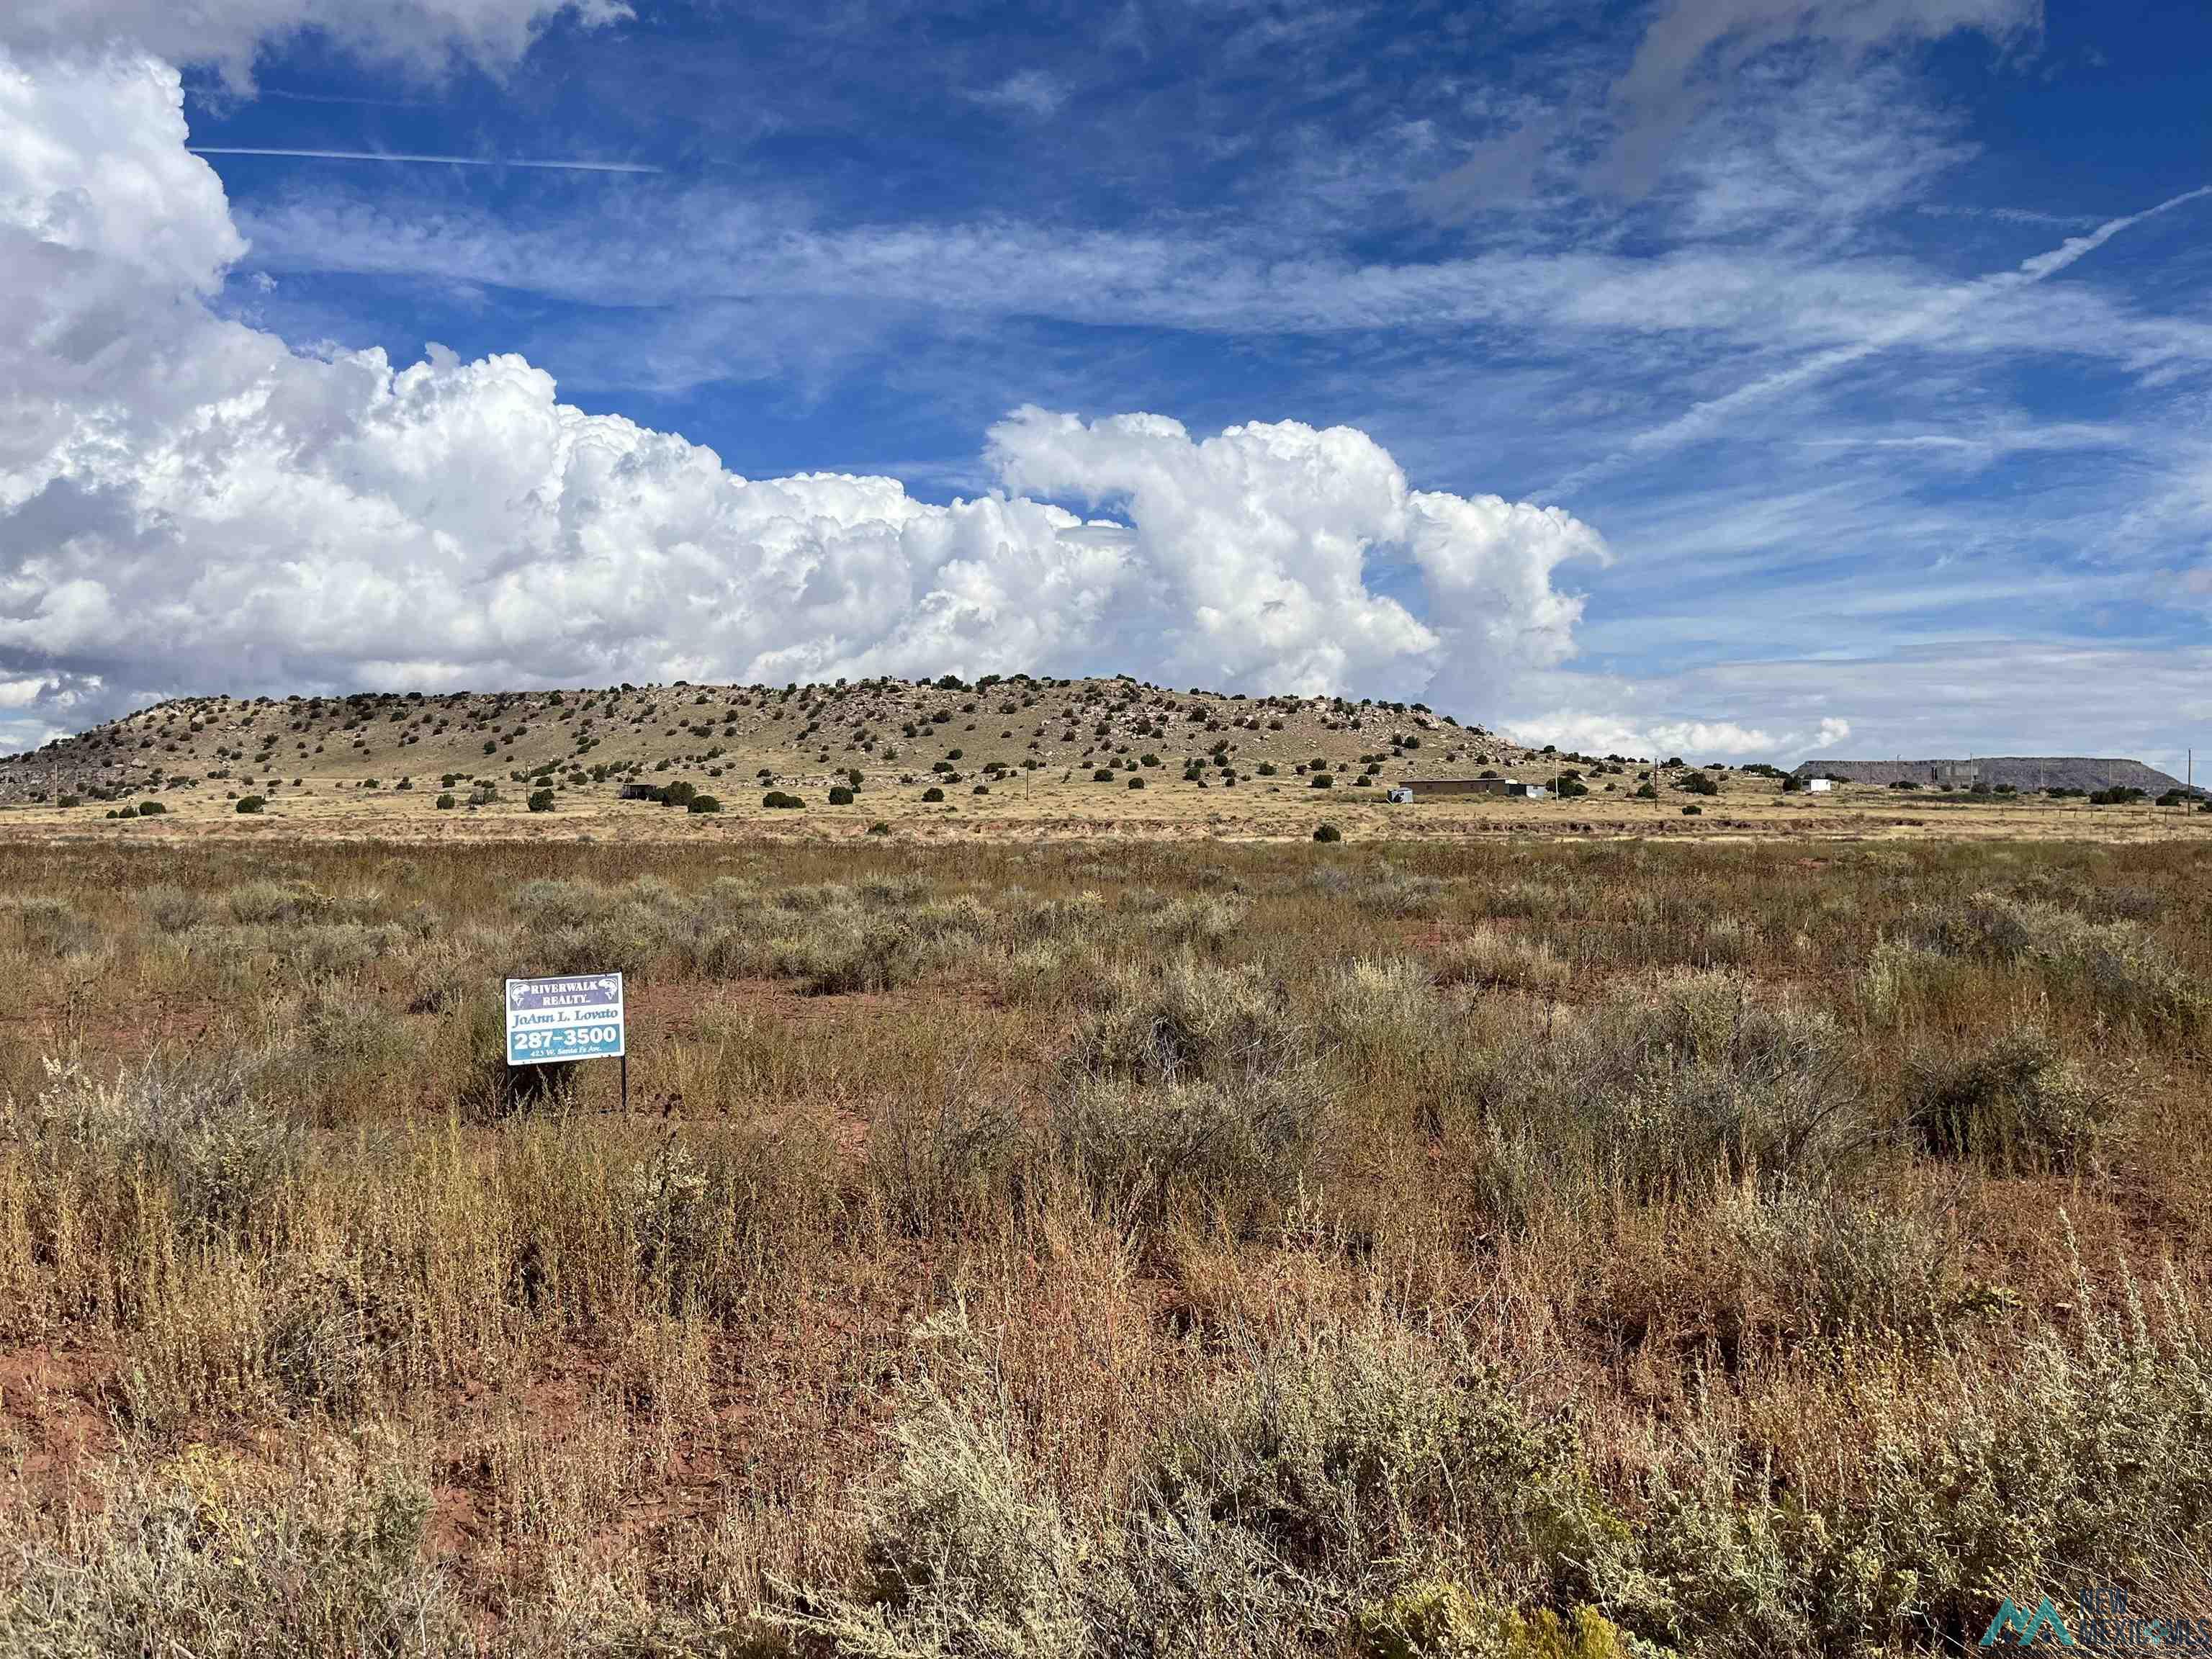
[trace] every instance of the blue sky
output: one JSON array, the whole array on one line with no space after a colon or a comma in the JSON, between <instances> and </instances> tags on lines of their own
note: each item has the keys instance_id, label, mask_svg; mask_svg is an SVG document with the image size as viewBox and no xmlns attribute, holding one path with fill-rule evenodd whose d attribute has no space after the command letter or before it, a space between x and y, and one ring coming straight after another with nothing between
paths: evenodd
<instances>
[{"instance_id":1,"label":"blue sky","mask_svg":"<svg viewBox=\"0 0 2212 1659\"><path fill-rule=\"evenodd\" d=\"M573 408L684 438L746 479L819 471L890 475L927 503L1006 490L1135 527L1152 581L1224 556L1218 538L1329 506L1191 507L1188 480L1143 492L1126 456L1037 457L989 435L1015 410L1172 417L1194 441L1249 422L1357 428L1418 490L1560 508L1592 535L1456 600L1387 514L1354 559L1357 606L1398 605L1429 641L1219 658L1224 680L1339 678L1354 694L1428 687L1464 716L1599 746L1699 748L1717 757L2093 750L2168 760L2212 733L2212 8L1999 0L1662 0L1645 4L958 6L510 5L407 7L330 32L315 6L256 0L254 18L175 43L129 7L100 8L100 34L176 64L191 145L216 173L240 247L194 303L298 356L527 360ZM0 640L0 670L47 678L46 725L161 687L132 664L48 650L28 611ZM357 640L339 649L247 652L256 673L471 679L513 662ZM1198 646L1142 661L1144 631L1006 629L981 635L1034 640L1048 670L1200 672ZM868 641L851 617L921 603L858 582L813 660L920 672L926 641ZM94 38L89 25L15 43L27 73ZM1216 466L1205 477L1252 498L1275 486Z\"/></svg>"}]
</instances>

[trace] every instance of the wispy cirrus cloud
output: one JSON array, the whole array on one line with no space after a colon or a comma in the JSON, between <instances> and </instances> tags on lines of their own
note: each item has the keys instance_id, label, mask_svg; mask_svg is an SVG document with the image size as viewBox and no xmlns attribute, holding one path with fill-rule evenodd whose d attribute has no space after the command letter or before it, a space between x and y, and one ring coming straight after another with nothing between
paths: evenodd
<instances>
[{"instance_id":1,"label":"wispy cirrus cloud","mask_svg":"<svg viewBox=\"0 0 2212 1659\"><path fill-rule=\"evenodd\" d=\"M1273 247L1231 225L1073 233L1006 218L929 225L826 224L776 204L708 186L543 213L527 226L507 225L474 208L441 208L402 216L373 198L295 194L244 213L258 264L271 270L417 276L497 284L592 304L645 305L797 295L874 300L970 313L1036 316L1083 324L1249 334L1483 328L1534 331L1520 349L1551 341L1698 335L1773 349L1827 349L1730 395L1746 403L1852 364L1889 346L2125 354L2212 349L2203 324L2134 312L2123 300L2090 291L2069 298L2080 326L2056 338L2032 316L1999 304L2013 289L2047 279L2130 226L2195 201L2200 191L2120 218L2008 270L1966 283L1894 256L1796 257L1753 249L1689 246L1644 257L1574 247L1504 249L1415 263L1364 262L1310 248ZM1720 403L1694 413L1708 420L1735 404ZM1972 331L1948 331L1972 313Z\"/></svg>"},{"instance_id":2,"label":"wispy cirrus cloud","mask_svg":"<svg viewBox=\"0 0 2212 1659\"><path fill-rule=\"evenodd\" d=\"M1071 88L1062 80L1044 70L1033 68L1016 71L988 87L970 90L965 94L970 101L985 106L1018 112L1042 118L1056 113L1071 95Z\"/></svg>"},{"instance_id":3,"label":"wispy cirrus cloud","mask_svg":"<svg viewBox=\"0 0 2212 1659\"><path fill-rule=\"evenodd\" d=\"M195 145L187 147L194 155L241 156L368 162L406 165L431 165L593 173L651 174L665 171L658 165L592 160L473 156L460 155L246 146Z\"/></svg>"},{"instance_id":4,"label":"wispy cirrus cloud","mask_svg":"<svg viewBox=\"0 0 2212 1659\"><path fill-rule=\"evenodd\" d=\"M1767 373L1636 434L1625 447L1571 473L1554 492L1565 494L1631 459L1707 438L1720 426L1771 399L1853 368L1881 352L1939 337L1978 308L2057 276L2133 227L2212 198L2212 184L2179 193L2142 210L2106 220L2091 230L2021 261L2014 269L1934 289L1913 306L1875 320L1862 337Z\"/></svg>"},{"instance_id":5,"label":"wispy cirrus cloud","mask_svg":"<svg viewBox=\"0 0 2212 1659\"><path fill-rule=\"evenodd\" d=\"M1607 104L1617 129L1595 175L1607 188L1633 195L1652 189L1665 173L1684 134L1719 97L1727 84L1759 54L1784 46L1826 48L1851 64L1894 42L1933 40L1963 31L1978 32L2002 45L2013 44L2040 29L2042 0L1662 0L1641 38L1631 63L1610 89Z\"/></svg>"}]
</instances>

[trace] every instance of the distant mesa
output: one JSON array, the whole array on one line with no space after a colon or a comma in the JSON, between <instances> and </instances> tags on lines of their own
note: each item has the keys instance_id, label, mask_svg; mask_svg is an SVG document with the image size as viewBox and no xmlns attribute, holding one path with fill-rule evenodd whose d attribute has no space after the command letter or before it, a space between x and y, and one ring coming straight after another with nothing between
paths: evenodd
<instances>
[{"instance_id":1,"label":"distant mesa","mask_svg":"<svg viewBox=\"0 0 2212 1659\"><path fill-rule=\"evenodd\" d=\"M1198 789L1270 793L1312 786L1362 790L1362 800L1438 770L1511 769L1537 759L1520 745L1419 702L1173 689L1123 676L1071 678L987 673L970 683L950 673L911 680L887 677L803 684L630 684L492 692L361 692L338 696L190 696L139 709L21 757L0 757L0 806L64 802L94 810L153 795L231 803L260 795L279 812L304 799L424 813L542 800L556 807L589 799L682 806L703 814L743 794L855 808L902 797L941 807L951 787L988 797L995 787L1041 785L1136 784L1169 796Z\"/></svg>"},{"instance_id":2,"label":"distant mesa","mask_svg":"<svg viewBox=\"0 0 2212 1659\"><path fill-rule=\"evenodd\" d=\"M2010 757L1878 761L1808 761L1796 768L1794 775L1802 779L1826 777L1843 781L1885 787L1903 781L1935 788L2010 787L2023 792L2059 788L2088 791L2130 787L2154 795L2183 787L2182 781L2133 759L2075 757Z\"/></svg>"}]
</instances>

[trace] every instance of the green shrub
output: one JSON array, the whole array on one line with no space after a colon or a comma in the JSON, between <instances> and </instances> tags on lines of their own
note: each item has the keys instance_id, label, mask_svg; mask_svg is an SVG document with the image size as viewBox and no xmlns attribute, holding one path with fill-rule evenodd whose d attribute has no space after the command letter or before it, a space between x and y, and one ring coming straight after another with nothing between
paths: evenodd
<instances>
[{"instance_id":1,"label":"green shrub","mask_svg":"<svg viewBox=\"0 0 2212 1659\"><path fill-rule=\"evenodd\" d=\"M770 973L799 981L807 994L819 995L887 991L908 982L923 972L934 958L937 941L925 935L907 915L841 904L812 915L803 925L776 939L771 948Z\"/></svg>"},{"instance_id":2,"label":"green shrub","mask_svg":"<svg viewBox=\"0 0 2212 1659\"><path fill-rule=\"evenodd\" d=\"M48 1167L107 1171L100 1182L134 1178L167 1188L179 1228L200 1237L259 1236L273 1225L286 1183L297 1167L304 1142L301 1131L263 1097L244 1055L233 1054L218 1062L191 1070L160 1060L118 1071L112 1083L102 1081L77 1064L47 1063L47 1086L34 1097L23 1127Z\"/></svg>"},{"instance_id":3,"label":"green shrub","mask_svg":"<svg viewBox=\"0 0 2212 1659\"><path fill-rule=\"evenodd\" d=\"M1762 1194L1738 1190L1721 1207L1720 1226L1739 1273L1757 1285L1765 1301L1783 1310L1789 1335L1874 1345L1897 1336L1923 1342L1942 1334L1960 1297L1939 1231L1910 1206L1890 1198L1872 1201L1785 1186Z\"/></svg>"},{"instance_id":4,"label":"green shrub","mask_svg":"<svg viewBox=\"0 0 2212 1659\"><path fill-rule=\"evenodd\" d=\"M697 793L693 795L686 804L687 812L692 815L705 815L719 813L722 809L719 799L710 794Z\"/></svg>"},{"instance_id":5,"label":"green shrub","mask_svg":"<svg viewBox=\"0 0 2212 1659\"><path fill-rule=\"evenodd\" d=\"M250 794L240 798L235 804L234 812L249 815L262 813L266 804L264 797L256 794Z\"/></svg>"},{"instance_id":6,"label":"green shrub","mask_svg":"<svg viewBox=\"0 0 2212 1659\"><path fill-rule=\"evenodd\" d=\"M436 810L446 811L454 810L457 799L450 791L441 793L436 797L434 804Z\"/></svg>"},{"instance_id":7,"label":"green shrub","mask_svg":"<svg viewBox=\"0 0 2212 1659\"><path fill-rule=\"evenodd\" d=\"M1882 943L1908 953L2033 967L2055 988L2072 990L2112 1017L2136 1019L2154 1029L2187 1031L2197 1029L2208 1012L2208 988L2136 922L2127 920L2093 921L2057 904L1984 891L1948 904L1917 906ZM1909 954L1894 956L1892 965L1909 970L1913 959Z\"/></svg>"},{"instance_id":8,"label":"green shrub","mask_svg":"<svg viewBox=\"0 0 2212 1659\"><path fill-rule=\"evenodd\" d=\"M2190 1448L2212 1427L2212 1360L2184 1297L2171 1282L2149 1308L2132 1285L2116 1313L2077 1279L2078 1341L2038 1321L2010 1334L1990 1364L1939 1365L1942 1385L1923 1396L1889 1382L1844 1420L1870 1442L1858 1453L1868 1478L1811 1498L1746 1503L1734 1484L1745 1458L1712 1460L1686 1482L1654 1476L1633 1537L1594 1558L1615 1618L1644 1638L1698 1654L1851 1653L1922 1647L1970 1651L2011 1586L2082 1583L2128 1588L2139 1605L2166 1594L2165 1548L2202 1549L2212 1535L2212 1480Z\"/></svg>"},{"instance_id":9,"label":"green shrub","mask_svg":"<svg viewBox=\"0 0 2212 1659\"><path fill-rule=\"evenodd\" d=\"M1565 991L1574 977L1571 966L1556 954L1547 940L1508 935L1486 926L1451 941L1444 949L1437 971L1439 983L1506 988L1554 994Z\"/></svg>"},{"instance_id":10,"label":"green shrub","mask_svg":"<svg viewBox=\"0 0 2212 1659\"><path fill-rule=\"evenodd\" d=\"M772 790L765 793L763 799L763 807L773 810L803 810L805 804L803 798L781 791Z\"/></svg>"},{"instance_id":11,"label":"green shrub","mask_svg":"<svg viewBox=\"0 0 2212 1659\"><path fill-rule=\"evenodd\" d=\"M1310 787L1317 789L1327 789L1333 787L1334 781L1333 775L1324 772L1316 772L1310 779Z\"/></svg>"},{"instance_id":12,"label":"green shrub","mask_svg":"<svg viewBox=\"0 0 2212 1659\"><path fill-rule=\"evenodd\" d=\"M891 1098L882 1101L869 1118L866 1147L868 1177L875 1199L899 1232L915 1237L968 1233L1028 1201L1027 1176L1033 1160L1030 1133L1018 1106L996 1093L978 1094L963 1091L931 1101Z\"/></svg>"},{"instance_id":13,"label":"green shrub","mask_svg":"<svg viewBox=\"0 0 2212 1659\"><path fill-rule=\"evenodd\" d=\"M138 896L138 904L157 931L167 936L180 933L201 922L206 912L205 896L199 891L167 884L155 884L143 890Z\"/></svg>"},{"instance_id":14,"label":"green shrub","mask_svg":"<svg viewBox=\"0 0 2212 1659\"><path fill-rule=\"evenodd\" d=\"M1340 830L1334 824L1323 823L1315 829L1312 838L1315 842L1323 843L1339 843L1342 838Z\"/></svg>"},{"instance_id":15,"label":"green shrub","mask_svg":"<svg viewBox=\"0 0 2212 1659\"><path fill-rule=\"evenodd\" d=\"M2093 1148L2120 1104L2113 1090L2092 1085L2076 1067L2064 1061L2042 1031L2023 1028L1967 1053L1932 1046L1913 1058L1906 1079L1908 1119L1926 1147L1939 1155L1966 1158L1997 1172L2044 1169L2069 1169Z\"/></svg>"},{"instance_id":16,"label":"green shrub","mask_svg":"<svg viewBox=\"0 0 2212 1659\"><path fill-rule=\"evenodd\" d=\"M1117 969L1100 985L1079 1023L1065 1061L1070 1074L1133 1079L1140 1082L1170 1081L1181 1078L1250 1079L1283 1070L1298 1057L1302 1035L1275 988L1256 967L1224 968L1184 952L1156 969L1132 966Z\"/></svg>"},{"instance_id":17,"label":"green shrub","mask_svg":"<svg viewBox=\"0 0 2212 1659\"><path fill-rule=\"evenodd\" d=\"M1601 1182L1649 1202L1750 1179L1815 1188L1865 1166L1877 1139L1863 1082L1842 1034L1826 1012L1752 1000L1748 987L1718 972L1675 974L1647 993L1615 992L1540 1048L1512 1049L1484 1060L1467 1082L1497 1132L1562 1181Z\"/></svg>"},{"instance_id":18,"label":"green shrub","mask_svg":"<svg viewBox=\"0 0 2212 1659\"><path fill-rule=\"evenodd\" d=\"M555 794L550 789L540 789L531 793L526 799L527 810L533 813L551 812L555 808Z\"/></svg>"},{"instance_id":19,"label":"green shrub","mask_svg":"<svg viewBox=\"0 0 2212 1659\"><path fill-rule=\"evenodd\" d=\"M1702 816L1703 808L1696 804L1685 805L1681 809L1681 815L1686 817Z\"/></svg>"},{"instance_id":20,"label":"green shrub","mask_svg":"<svg viewBox=\"0 0 2212 1659\"><path fill-rule=\"evenodd\" d=\"M891 829L887 822L877 821L871 823L867 828L866 834L872 836L887 836L891 834Z\"/></svg>"},{"instance_id":21,"label":"green shrub","mask_svg":"<svg viewBox=\"0 0 2212 1659\"><path fill-rule=\"evenodd\" d=\"M867 1577L855 1593L816 1591L785 1619L790 1626L825 1641L828 1651L892 1659L1082 1659L1097 1650L1086 1636L1091 1616L1091 1559L1078 1524L1065 1514L1044 1480L1019 1456L1007 1417L951 1400L927 1375L902 1385L889 1440L892 1465L867 1492L862 1512Z\"/></svg>"},{"instance_id":22,"label":"green shrub","mask_svg":"<svg viewBox=\"0 0 2212 1659\"><path fill-rule=\"evenodd\" d=\"M421 1559L431 1497L414 1474L353 1455L323 1462L298 1477L272 1472L199 1446L155 1468L109 1476L82 1532L66 1549L43 1543L26 1546L12 1583L0 1593L0 1646L12 1652L100 1656L191 1654L201 1659L252 1659L261 1655L323 1653L459 1659L478 1650L466 1618L441 1575Z\"/></svg>"},{"instance_id":23,"label":"green shrub","mask_svg":"<svg viewBox=\"0 0 2212 1659\"><path fill-rule=\"evenodd\" d=\"M1595 1507L1578 1494L1572 1436L1536 1425L1498 1376L1450 1338L1440 1344L1377 1320L1296 1335L1231 1376L1189 1411L1154 1453L1139 1509L1139 1580L1165 1589L1148 1559L1202 1524L1202 1543L1220 1565L1218 1574L1198 1577L1151 1614L1169 1628L1198 1616L1220 1589L1261 1608L1299 1606L1321 1633L1358 1626L1361 1609L1388 1606L1417 1587L1480 1560L1493 1573L1545 1565L1553 1534L1567 1534L1566 1517Z\"/></svg>"},{"instance_id":24,"label":"green shrub","mask_svg":"<svg viewBox=\"0 0 2212 1659\"><path fill-rule=\"evenodd\" d=\"M1097 782L1109 782L1114 781L1115 774L1113 769L1106 767L1101 767L1095 769L1092 774L1092 781Z\"/></svg>"},{"instance_id":25,"label":"green shrub","mask_svg":"<svg viewBox=\"0 0 2212 1659\"><path fill-rule=\"evenodd\" d=\"M1255 1237L1293 1200L1313 1165L1315 1151L1334 1110L1329 1091L1309 1073L1240 1078L1226 1083L1202 1078L1146 1085L1116 1078L1078 1077L1055 1097L1049 1130L1059 1160L1083 1185L1103 1215L1123 1230L1138 1222L1156 1226L1185 1217L1226 1237Z\"/></svg>"},{"instance_id":26,"label":"green shrub","mask_svg":"<svg viewBox=\"0 0 2212 1659\"><path fill-rule=\"evenodd\" d=\"M2032 1319L1980 1358L1937 1348L1899 1366L1877 1346L1803 1382L1837 1404L1832 1431L1808 1438L1786 1417L1767 1425L1731 1398L1689 1403L1678 1455L1620 1472L1635 1502L1613 1508L1571 1419L1548 1421L1452 1329L1423 1335L1385 1316L1237 1338L1230 1365L1154 1445L1101 1525L1077 1527L1030 1452L1038 1439L963 1315L939 1316L919 1334L921 1375L901 1387L891 1439L895 1462L866 1499L866 1571L853 1589L810 1589L786 1620L853 1652L884 1655L1338 1654L1583 1659L1674 1653L1717 1658L1968 1650L2014 1587L2085 1583L2127 1588L2142 1612L2175 1610L2171 1565L2212 1545L2212 1479L2197 1454L2212 1430L2212 1356L2177 1275L2148 1299L2130 1285L2114 1312L2077 1276L2074 1339ZM1744 1244L1782 1252L1765 1273L1837 1284L1850 1329L1872 1331L1895 1290L1910 1304L1930 1288L1917 1265L1882 1265L1879 1214L1796 1255L1795 1236L1825 1226L1814 1210L1773 1209L1768 1200Z\"/></svg>"},{"instance_id":27,"label":"green shrub","mask_svg":"<svg viewBox=\"0 0 2212 1659\"><path fill-rule=\"evenodd\" d=\"M246 882L225 894L225 905L233 919L246 927L294 923L330 916L336 910L335 902L326 894L302 882L282 882L264 879Z\"/></svg>"},{"instance_id":28,"label":"green shrub","mask_svg":"<svg viewBox=\"0 0 2212 1659\"><path fill-rule=\"evenodd\" d=\"M137 815L143 817L149 817L164 815L167 809L161 801L149 799L141 802L137 808Z\"/></svg>"},{"instance_id":29,"label":"green shrub","mask_svg":"<svg viewBox=\"0 0 2212 1659\"><path fill-rule=\"evenodd\" d=\"M1453 1579L1437 1577L1419 1581L1386 1598L1362 1605L1354 1615L1354 1628L1367 1659L1431 1659L1431 1656L1453 1656L1455 1659L1631 1659L1650 1650L1632 1645L1617 1626L1595 1607L1577 1606L1564 1618L1549 1607L1529 1613L1487 1603Z\"/></svg>"},{"instance_id":30,"label":"green shrub","mask_svg":"<svg viewBox=\"0 0 2212 1659\"><path fill-rule=\"evenodd\" d=\"M941 787L933 787L924 791L921 799L926 804L935 804L943 802L945 799L944 791Z\"/></svg>"},{"instance_id":31,"label":"green shrub","mask_svg":"<svg viewBox=\"0 0 2212 1659\"><path fill-rule=\"evenodd\" d=\"M100 948L100 931L89 919L80 914L68 899L45 894L33 894L19 897L0 898L0 915L11 911L21 926L27 951L38 957L60 958L88 955Z\"/></svg>"},{"instance_id":32,"label":"green shrub","mask_svg":"<svg viewBox=\"0 0 2212 1659\"><path fill-rule=\"evenodd\" d=\"M828 793L828 804L834 805L851 805L854 800L854 792L851 787L840 785L830 787Z\"/></svg>"}]
</instances>

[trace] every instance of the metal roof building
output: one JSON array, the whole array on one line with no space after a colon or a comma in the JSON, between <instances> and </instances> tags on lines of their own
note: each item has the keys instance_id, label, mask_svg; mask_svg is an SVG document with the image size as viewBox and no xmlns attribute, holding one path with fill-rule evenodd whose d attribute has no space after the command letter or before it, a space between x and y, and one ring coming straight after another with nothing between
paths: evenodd
<instances>
[{"instance_id":1,"label":"metal roof building","mask_svg":"<svg viewBox=\"0 0 2212 1659\"><path fill-rule=\"evenodd\" d=\"M1411 790L1414 799L1468 795L1489 795L1513 798L1545 799L1550 792L1543 787L1504 778L1475 778L1446 779L1409 779L1401 787Z\"/></svg>"}]
</instances>

